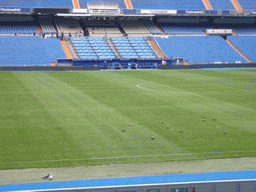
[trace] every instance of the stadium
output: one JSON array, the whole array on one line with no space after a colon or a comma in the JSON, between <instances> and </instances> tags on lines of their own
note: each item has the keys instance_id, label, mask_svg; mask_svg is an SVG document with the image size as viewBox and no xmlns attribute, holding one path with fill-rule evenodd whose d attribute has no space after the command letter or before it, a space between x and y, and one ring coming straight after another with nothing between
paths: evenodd
<instances>
[{"instance_id":1,"label":"stadium","mask_svg":"<svg viewBox=\"0 0 256 192\"><path fill-rule=\"evenodd\" d=\"M0 0L0 105L0 191L57 191L162 192L256 192L256 69L256 1L240 0L71 0Z\"/></svg>"}]
</instances>

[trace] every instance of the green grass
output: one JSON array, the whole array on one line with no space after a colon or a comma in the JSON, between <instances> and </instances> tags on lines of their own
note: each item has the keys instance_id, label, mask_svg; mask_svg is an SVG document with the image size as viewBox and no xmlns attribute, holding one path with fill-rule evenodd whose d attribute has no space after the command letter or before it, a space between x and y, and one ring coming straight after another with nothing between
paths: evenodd
<instances>
[{"instance_id":1,"label":"green grass","mask_svg":"<svg viewBox=\"0 0 256 192\"><path fill-rule=\"evenodd\" d=\"M26 168L37 167L53 167L118 163L132 163L223 158L256 156L256 69L222 69L220 70L187 70L145 71L98 71L76 72L3 72L0 76L0 169ZM151 141L150 136L156 138ZM121 129L127 129L123 133ZM203 117L207 118L203 122ZM182 129L182 133L177 132Z\"/></svg>"}]
</instances>

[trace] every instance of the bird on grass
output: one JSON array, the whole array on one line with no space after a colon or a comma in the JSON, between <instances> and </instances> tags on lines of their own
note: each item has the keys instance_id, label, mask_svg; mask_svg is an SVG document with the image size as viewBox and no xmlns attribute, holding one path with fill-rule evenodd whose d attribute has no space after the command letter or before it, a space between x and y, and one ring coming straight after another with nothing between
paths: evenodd
<instances>
[{"instance_id":1,"label":"bird on grass","mask_svg":"<svg viewBox=\"0 0 256 192\"><path fill-rule=\"evenodd\" d=\"M183 130L179 130L179 133L183 132L181 131Z\"/></svg>"},{"instance_id":2,"label":"bird on grass","mask_svg":"<svg viewBox=\"0 0 256 192\"><path fill-rule=\"evenodd\" d=\"M132 126L132 124L129 124L129 126Z\"/></svg>"},{"instance_id":3,"label":"bird on grass","mask_svg":"<svg viewBox=\"0 0 256 192\"><path fill-rule=\"evenodd\" d=\"M123 129L122 132L125 132L125 129Z\"/></svg>"},{"instance_id":4,"label":"bird on grass","mask_svg":"<svg viewBox=\"0 0 256 192\"><path fill-rule=\"evenodd\" d=\"M44 175L43 179L47 179L49 176L49 174L45 176Z\"/></svg>"},{"instance_id":5,"label":"bird on grass","mask_svg":"<svg viewBox=\"0 0 256 192\"><path fill-rule=\"evenodd\" d=\"M173 131L173 129L170 130Z\"/></svg>"},{"instance_id":6,"label":"bird on grass","mask_svg":"<svg viewBox=\"0 0 256 192\"><path fill-rule=\"evenodd\" d=\"M61 129L61 126L59 126L59 129Z\"/></svg>"},{"instance_id":7,"label":"bird on grass","mask_svg":"<svg viewBox=\"0 0 256 192\"><path fill-rule=\"evenodd\" d=\"M153 140L155 138L151 136L150 138Z\"/></svg>"},{"instance_id":8,"label":"bird on grass","mask_svg":"<svg viewBox=\"0 0 256 192\"><path fill-rule=\"evenodd\" d=\"M224 131L224 134L226 134L226 131Z\"/></svg>"},{"instance_id":9,"label":"bird on grass","mask_svg":"<svg viewBox=\"0 0 256 192\"><path fill-rule=\"evenodd\" d=\"M169 127L170 126L167 126L167 130Z\"/></svg>"},{"instance_id":10,"label":"bird on grass","mask_svg":"<svg viewBox=\"0 0 256 192\"><path fill-rule=\"evenodd\" d=\"M51 174L49 177L50 182L53 178L53 176Z\"/></svg>"},{"instance_id":11,"label":"bird on grass","mask_svg":"<svg viewBox=\"0 0 256 192\"><path fill-rule=\"evenodd\" d=\"M162 124L164 121L161 121Z\"/></svg>"},{"instance_id":12,"label":"bird on grass","mask_svg":"<svg viewBox=\"0 0 256 192\"><path fill-rule=\"evenodd\" d=\"M216 119L217 118L213 118L214 122Z\"/></svg>"}]
</instances>

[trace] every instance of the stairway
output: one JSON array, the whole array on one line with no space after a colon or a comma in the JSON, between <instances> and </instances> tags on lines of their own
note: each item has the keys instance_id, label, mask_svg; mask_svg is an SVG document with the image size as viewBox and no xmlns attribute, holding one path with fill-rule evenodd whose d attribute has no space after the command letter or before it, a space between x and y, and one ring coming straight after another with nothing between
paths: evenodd
<instances>
[{"instance_id":1,"label":"stairway","mask_svg":"<svg viewBox=\"0 0 256 192\"><path fill-rule=\"evenodd\" d=\"M119 54L115 48L112 41L110 41L112 40L107 38L105 39L108 44L113 51L117 57L118 58L120 59L121 58Z\"/></svg>"},{"instance_id":2,"label":"stairway","mask_svg":"<svg viewBox=\"0 0 256 192\"><path fill-rule=\"evenodd\" d=\"M80 8L78 0L72 0L73 6L73 8L78 9Z\"/></svg>"},{"instance_id":3,"label":"stairway","mask_svg":"<svg viewBox=\"0 0 256 192\"><path fill-rule=\"evenodd\" d=\"M130 1L131 0L124 0L124 2L126 6L127 9L133 9L132 5Z\"/></svg>"},{"instance_id":4,"label":"stairway","mask_svg":"<svg viewBox=\"0 0 256 192\"><path fill-rule=\"evenodd\" d=\"M202 0L203 3L207 11L208 10L212 10L212 7L209 1L207 0Z\"/></svg>"},{"instance_id":5,"label":"stairway","mask_svg":"<svg viewBox=\"0 0 256 192\"><path fill-rule=\"evenodd\" d=\"M72 58L74 59L78 59L79 57L77 54L77 53L74 48L70 40L66 40L68 41L65 41L67 48L69 52L70 53Z\"/></svg>"},{"instance_id":6,"label":"stairway","mask_svg":"<svg viewBox=\"0 0 256 192\"><path fill-rule=\"evenodd\" d=\"M157 44L152 38L148 38L150 39L146 40L148 44L149 44L152 49L156 54L159 58L168 58L166 56Z\"/></svg>"},{"instance_id":7,"label":"stairway","mask_svg":"<svg viewBox=\"0 0 256 192\"><path fill-rule=\"evenodd\" d=\"M236 0L230 0L237 12L238 13L242 13L242 10L239 4Z\"/></svg>"},{"instance_id":8,"label":"stairway","mask_svg":"<svg viewBox=\"0 0 256 192\"><path fill-rule=\"evenodd\" d=\"M65 54L66 54L67 59L72 59L71 55L65 43L65 41L60 40L61 45Z\"/></svg>"},{"instance_id":9,"label":"stairway","mask_svg":"<svg viewBox=\"0 0 256 192\"><path fill-rule=\"evenodd\" d=\"M233 43L228 40L225 41L240 55L248 62L250 63L254 63L246 56L234 45L233 44Z\"/></svg>"}]
</instances>

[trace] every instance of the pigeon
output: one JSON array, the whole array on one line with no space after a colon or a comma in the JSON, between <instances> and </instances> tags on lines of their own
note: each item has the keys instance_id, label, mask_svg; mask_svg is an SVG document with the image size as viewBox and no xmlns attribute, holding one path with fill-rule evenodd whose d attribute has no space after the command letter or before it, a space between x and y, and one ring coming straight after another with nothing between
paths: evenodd
<instances>
[{"instance_id":1,"label":"pigeon","mask_svg":"<svg viewBox=\"0 0 256 192\"><path fill-rule=\"evenodd\" d=\"M49 176L49 174L45 176L44 175L43 179L47 179Z\"/></svg>"},{"instance_id":2,"label":"pigeon","mask_svg":"<svg viewBox=\"0 0 256 192\"><path fill-rule=\"evenodd\" d=\"M53 176L51 174L49 177L50 182L53 178Z\"/></svg>"},{"instance_id":3,"label":"pigeon","mask_svg":"<svg viewBox=\"0 0 256 192\"><path fill-rule=\"evenodd\" d=\"M125 129L123 129L122 132L125 132Z\"/></svg>"},{"instance_id":4,"label":"pigeon","mask_svg":"<svg viewBox=\"0 0 256 192\"><path fill-rule=\"evenodd\" d=\"M183 130L179 130L179 133L183 132L181 131Z\"/></svg>"},{"instance_id":5,"label":"pigeon","mask_svg":"<svg viewBox=\"0 0 256 192\"><path fill-rule=\"evenodd\" d=\"M167 130L169 127L170 126L167 126Z\"/></svg>"},{"instance_id":6,"label":"pigeon","mask_svg":"<svg viewBox=\"0 0 256 192\"><path fill-rule=\"evenodd\" d=\"M151 136L150 138L153 139L155 138Z\"/></svg>"}]
</instances>

